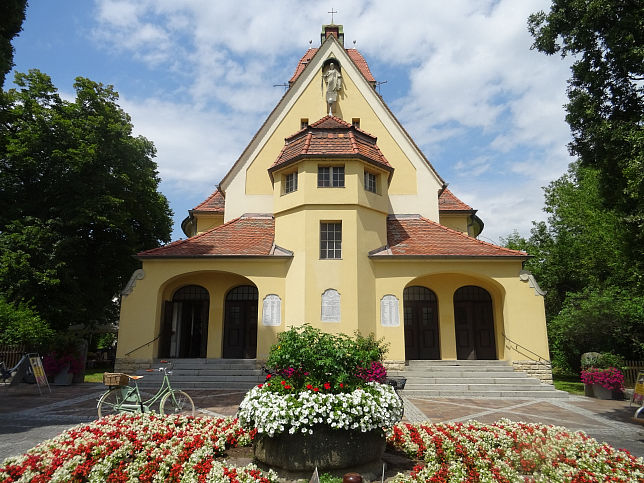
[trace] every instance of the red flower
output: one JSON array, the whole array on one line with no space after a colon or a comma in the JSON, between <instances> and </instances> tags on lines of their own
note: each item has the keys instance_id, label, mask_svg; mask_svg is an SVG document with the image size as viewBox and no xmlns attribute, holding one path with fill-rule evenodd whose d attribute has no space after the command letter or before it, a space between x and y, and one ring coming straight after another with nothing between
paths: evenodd
<instances>
[{"instance_id":1,"label":"red flower","mask_svg":"<svg viewBox=\"0 0 644 483\"><path fill-rule=\"evenodd\" d=\"M272 374L267 374L266 378L267 380L271 378L272 376Z\"/></svg>"},{"instance_id":2,"label":"red flower","mask_svg":"<svg viewBox=\"0 0 644 483\"><path fill-rule=\"evenodd\" d=\"M263 387L263 384L259 383L261 384L258 384L258 387L261 388Z\"/></svg>"},{"instance_id":3,"label":"red flower","mask_svg":"<svg viewBox=\"0 0 644 483\"><path fill-rule=\"evenodd\" d=\"M329 390L331 389L331 387L330 383L326 382L325 384L324 382L324 389Z\"/></svg>"},{"instance_id":4,"label":"red flower","mask_svg":"<svg viewBox=\"0 0 644 483\"><path fill-rule=\"evenodd\" d=\"M314 388L313 387L311 384L307 384L306 388L310 390Z\"/></svg>"},{"instance_id":5,"label":"red flower","mask_svg":"<svg viewBox=\"0 0 644 483\"><path fill-rule=\"evenodd\" d=\"M313 389L314 392L318 392L319 390L320 389L316 387L314 388Z\"/></svg>"}]
</instances>

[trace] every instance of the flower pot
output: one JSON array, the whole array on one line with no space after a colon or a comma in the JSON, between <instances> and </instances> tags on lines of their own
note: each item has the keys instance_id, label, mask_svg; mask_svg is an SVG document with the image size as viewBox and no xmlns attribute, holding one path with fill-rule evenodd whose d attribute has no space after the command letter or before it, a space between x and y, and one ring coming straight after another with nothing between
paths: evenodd
<instances>
[{"instance_id":1,"label":"flower pot","mask_svg":"<svg viewBox=\"0 0 644 483\"><path fill-rule=\"evenodd\" d=\"M598 384L594 384L592 385L594 397L600 399L606 400L610 400L613 399L613 395L614 391L612 389L608 389Z\"/></svg>"},{"instance_id":2,"label":"flower pot","mask_svg":"<svg viewBox=\"0 0 644 483\"><path fill-rule=\"evenodd\" d=\"M324 425L314 426L313 434L299 432L294 434L286 432L272 436L260 433L255 438L253 443L254 453L256 459L271 466L285 469L290 471L313 470L317 467L318 471L340 469L361 465L380 460L384 452L386 443L383 431L378 429L367 432L352 430L334 429Z\"/></svg>"},{"instance_id":3,"label":"flower pot","mask_svg":"<svg viewBox=\"0 0 644 483\"><path fill-rule=\"evenodd\" d=\"M54 377L53 384L58 386L63 385L71 385L73 379L74 373L69 372L70 364L66 364Z\"/></svg>"}]
</instances>

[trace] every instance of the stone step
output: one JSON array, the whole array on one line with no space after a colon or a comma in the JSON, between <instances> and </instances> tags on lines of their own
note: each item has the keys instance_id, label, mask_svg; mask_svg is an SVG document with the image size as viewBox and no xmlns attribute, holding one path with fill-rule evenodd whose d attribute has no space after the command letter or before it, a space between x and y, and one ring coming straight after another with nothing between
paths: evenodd
<instances>
[{"instance_id":1,"label":"stone step","mask_svg":"<svg viewBox=\"0 0 644 483\"><path fill-rule=\"evenodd\" d=\"M568 393L553 389L552 390L530 391L477 391L473 390L463 391L454 391L446 390L442 391L420 390L408 391L407 389L399 391L401 395L410 398L418 397L439 398L443 397L448 398L459 398L463 399L472 398L528 398L569 398Z\"/></svg>"},{"instance_id":2,"label":"stone step","mask_svg":"<svg viewBox=\"0 0 644 483\"><path fill-rule=\"evenodd\" d=\"M534 384L521 385L511 384L498 384L492 383L488 384L484 383L478 384L461 384L457 383L445 384L430 384L426 385L420 384L411 384L407 383L405 386L405 391L420 391L424 390L439 391L511 391L535 391L550 390L549 386L541 385L537 380Z\"/></svg>"},{"instance_id":3,"label":"stone step","mask_svg":"<svg viewBox=\"0 0 644 483\"><path fill-rule=\"evenodd\" d=\"M214 369L210 368L188 369L184 369L174 368L171 372L174 377L195 376L204 375L202 376L217 375L227 376L240 375L251 375L265 378L264 372L254 369ZM146 371L136 371L141 375L156 374Z\"/></svg>"},{"instance_id":4,"label":"stone step","mask_svg":"<svg viewBox=\"0 0 644 483\"><path fill-rule=\"evenodd\" d=\"M423 372L415 371L388 371L388 376L390 377L425 378L455 378L468 377L473 378L482 377L515 378L521 378L530 377L523 373L512 371L472 371L457 370L453 371L427 371Z\"/></svg>"},{"instance_id":5,"label":"stone step","mask_svg":"<svg viewBox=\"0 0 644 483\"><path fill-rule=\"evenodd\" d=\"M218 382L241 382L258 383L262 382L266 379L257 375L220 375L216 374L210 375L186 375L177 377L173 373L170 377L171 384L172 383L180 381L182 382L187 381ZM140 379L139 381L149 381L159 383L164 379L161 375L150 375L146 372L144 379Z\"/></svg>"},{"instance_id":6,"label":"stone step","mask_svg":"<svg viewBox=\"0 0 644 483\"><path fill-rule=\"evenodd\" d=\"M508 361L500 360L409 360L407 363L407 367L432 366L480 366L484 365L497 366L506 366L511 367Z\"/></svg>"}]
</instances>

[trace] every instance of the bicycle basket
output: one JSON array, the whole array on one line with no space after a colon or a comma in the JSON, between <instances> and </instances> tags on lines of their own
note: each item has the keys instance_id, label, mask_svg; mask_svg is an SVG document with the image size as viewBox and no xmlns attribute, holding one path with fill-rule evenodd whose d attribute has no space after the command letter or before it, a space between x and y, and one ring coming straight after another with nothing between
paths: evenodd
<instances>
[{"instance_id":1,"label":"bicycle basket","mask_svg":"<svg viewBox=\"0 0 644 483\"><path fill-rule=\"evenodd\" d=\"M126 374L120 373L111 373L105 372L103 375L103 384L107 386L124 386L129 384L129 378Z\"/></svg>"}]
</instances>

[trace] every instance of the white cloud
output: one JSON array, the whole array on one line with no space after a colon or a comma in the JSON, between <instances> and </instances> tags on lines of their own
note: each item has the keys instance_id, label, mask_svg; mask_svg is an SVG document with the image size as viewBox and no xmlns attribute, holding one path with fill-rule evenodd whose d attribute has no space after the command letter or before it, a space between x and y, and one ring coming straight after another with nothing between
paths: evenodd
<instances>
[{"instance_id":1,"label":"white cloud","mask_svg":"<svg viewBox=\"0 0 644 483\"><path fill-rule=\"evenodd\" d=\"M430 158L439 154L454 169L468 173L467 179L456 175L455 192L459 197L459 187L475 198L467 201L479 208L488 228L499 224L503 235L515 228L529 229L530 220L538 217L542 205L541 186L564 171L569 160L564 147L570 136L563 113L568 65L563 61L529 50L532 40L527 30L527 15L550 6L550 0L454 0L450 2L363 0L345 3L334 20L344 25L346 46L351 46L354 39L370 64L384 66L383 76L395 70L409 81L409 91L389 103L401 121ZM172 72L185 81L181 92L187 94L187 106L167 93L150 93L147 99L128 98L127 107L139 131L156 143L161 176L178 186L213 183L225 174L284 91L272 86L289 78L311 38L314 46L319 45L320 25L330 20L326 7L289 0L268 3L257 0L240 3L203 0L142 0L136 1L98 0L95 36L105 51L116 51L144 64L159 76ZM450 158L448 143L455 143L472 149L459 152L457 161ZM491 173L505 173L494 179Z\"/></svg>"}]
</instances>

